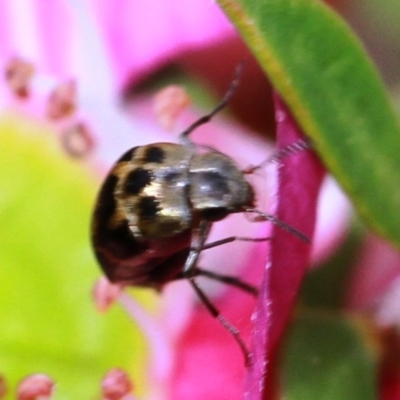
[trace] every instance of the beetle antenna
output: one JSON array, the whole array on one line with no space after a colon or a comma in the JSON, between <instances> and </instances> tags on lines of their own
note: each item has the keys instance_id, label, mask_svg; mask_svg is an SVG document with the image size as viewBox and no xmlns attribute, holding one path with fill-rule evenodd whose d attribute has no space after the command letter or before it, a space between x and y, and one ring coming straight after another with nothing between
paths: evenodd
<instances>
[{"instance_id":1,"label":"beetle antenna","mask_svg":"<svg viewBox=\"0 0 400 400\"><path fill-rule=\"evenodd\" d=\"M274 152L273 156L270 156L263 161L259 164L254 166L250 166L241 171L245 174L252 174L257 170L262 168L267 164L280 161L287 156L296 154L313 147L311 139L307 138L299 139L294 142L290 144L285 146L278 151Z\"/></svg>"},{"instance_id":2,"label":"beetle antenna","mask_svg":"<svg viewBox=\"0 0 400 400\"><path fill-rule=\"evenodd\" d=\"M299 139L294 142L290 144L285 146L276 152L273 156L268 159L268 162L278 162L284 158L290 155L293 155L312 148L313 146L311 139L307 138L303 138L305 139Z\"/></svg>"},{"instance_id":3,"label":"beetle antenna","mask_svg":"<svg viewBox=\"0 0 400 400\"><path fill-rule=\"evenodd\" d=\"M259 210L251 208L246 208L245 211L250 213L257 214L258 218L256 216L256 221L269 221L290 233L296 236L300 239L306 243L311 243L310 239L305 235L301 232L281 220L270 214L265 213Z\"/></svg>"},{"instance_id":4,"label":"beetle antenna","mask_svg":"<svg viewBox=\"0 0 400 400\"><path fill-rule=\"evenodd\" d=\"M238 86L244 69L245 61L241 61L236 68L234 77L230 84L230 85L221 102L209 113L201 117L197 120L185 130L181 133L179 137L182 144L192 144L191 140L188 137L190 134L192 132L200 126L207 123L219 112L224 108L225 108L233 96Z\"/></svg>"}]
</instances>

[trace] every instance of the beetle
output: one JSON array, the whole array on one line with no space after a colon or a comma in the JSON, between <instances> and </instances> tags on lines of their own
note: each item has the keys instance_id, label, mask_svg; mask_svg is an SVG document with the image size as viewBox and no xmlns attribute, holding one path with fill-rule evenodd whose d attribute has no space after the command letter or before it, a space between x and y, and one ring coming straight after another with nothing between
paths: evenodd
<instances>
[{"instance_id":1,"label":"beetle","mask_svg":"<svg viewBox=\"0 0 400 400\"><path fill-rule=\"evenodd\" d=\"M250 355L236 327L224 318L196 282L195 278L201 275L232 285L256 295L257 289L235 277L217 273L200 268L198 264L200 253L204 250L236 240L248 240L261 241L269 238L252 239L232 236L212 243L206 243L212 225L233 213L254 213L259 220L269 220L307 241L306 237L300 232L274 217L254 208L255 196L254 190L245 177L247 171L242 171L229 156L213 148L196 144L190 138L190 134L198 127L208 122L228 103L238 84L241 71L240 67L221 103L209 113L196 121L180 134L178 143L157 143L134 147L122 155L112 168L101 187L96 203L92 223L92 242L95 255L104 273L111 282L127 285L149 287L159 290L168 282L179 279L187 279L209 312L225 327L238 343L244 355L246 363L250 363Z\"/></svg>"}]
</instances>

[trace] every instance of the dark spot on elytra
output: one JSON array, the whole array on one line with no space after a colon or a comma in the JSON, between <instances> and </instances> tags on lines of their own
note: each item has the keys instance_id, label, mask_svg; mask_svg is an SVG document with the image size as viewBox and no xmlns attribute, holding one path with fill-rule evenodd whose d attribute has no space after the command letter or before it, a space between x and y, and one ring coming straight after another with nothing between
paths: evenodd
<instances>
[{"instance_id":1,"label":"dark spot on elytra","mask_svg":"<svg viewBox=\"0 0 400 400\"><path fill-rule=\"evenodd\" d=\"M137 241L130 230L126 222L123 222L119 227L115 228L110 228L103 232L103 246L105 245L110 253L115 257L121 259L129 258L137 255L143 252L147 248L147 244L143 243Z\"/></svg>"},{"instance_id":2,"label":"dark spot on elytra","mask_svg":"<svg viewBox=\"0 0 400 400\"><path fill-rule=\"evenodd\" d=\"M135 148L132 148L125 153L119 158L118 162L128 162L133 160L135 152L138 147L133 147Z\"/></svg>"},{"instance_id":3,"label":"dark spot on elytra","mask_svg":"<svg viewBox=\"0 0 400 400\"><path fill-rule=\"evenodd\" d=\"M147 149L147 150L142 160L146 163L163 163L163 162L165 158L165 151L161 148L157 146L152 146Z\"/></svg>"},{"instance_id":4,"label":"dark spot on elytra","mask_svg":"<svg viewBox=\"0 0 400 400\"><path fill-rule=\"evenodd\" d=\"M111 268L109 260L106 259L101 249L106 249L108 253L114 258L119 259L129 258L144 252L146 248L145 244L139 242L133 237L125 220L117 227L110 227L110 221L113 217L116 209L117 204L115 198L115 189L118 183L118 177L111 174L106 179L99 194L93 218L92 227L92 239L95 252L103 269Z\"/></svg>"},{"instance_id":5,"label":"dark spot on elytra","mask_svg":"<svg viewBox=\"0 0 400 400\"><path fill-rule=\"evenodd\" d=\"M115 211L116 207L115 193L115 189L119 179L114 175L110 174L106 179L100 191L97 202L96 207L94 219L102 221L107 225L109 218L111 218Z\"/></svg>"},{"instance_id":6,"label":"dark spot on elytra","mask_svg":"<svg viewBox=\"0 0 400 400\"><path fill-rule=\"evenodd\" d=\"M159 202L156 197L152 196L148 196L140 199L138 206L138 212L140 216L146 218L150 218L155 217L158 211L160 211Z\"/></svg>"},{"instance_id":7,"label":"dark spot on elytra","mask_svg":"<svg viewBox=\"0 0 400 400\"><path fill-rule=\"evenodd\" d=\"M138 195L144 188L150 184L153 176L151 172L145 169L141 168L136 169L131 171L128 175L125 181L124 186L124 190L125 194Z\"/></svg>"}]
</instances>

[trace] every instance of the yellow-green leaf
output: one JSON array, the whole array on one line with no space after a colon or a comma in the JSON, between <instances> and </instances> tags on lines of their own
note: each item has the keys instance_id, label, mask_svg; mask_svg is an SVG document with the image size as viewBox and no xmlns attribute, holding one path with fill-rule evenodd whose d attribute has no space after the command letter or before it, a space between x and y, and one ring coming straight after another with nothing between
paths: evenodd
<instances>
[{"instance_id":1,"label":"yellow-green leaf","mask_svg":"<svg viewBox=\"0 0 400 400\"><path fill-rule=\"evenodd\" d=\"M96 311L91 299L91 289L100 272L92 255L89 238L89 225L94 198L99 182L84 164L70 160L61 150L51 132L26 121L3 117L0 121L0 140L1 146L0 169L0 333L0 375L5 378L10 388L8 399L14 399L15 386L19 380L32 373L46 373L57 383L55 399L91 399L99 395L101 379L108 369L118 366L127 368L138 381L142 381L144 350L143 340L132 323L118 306L113 307L109 314L103 315Z\"/></svg>"}]
</instances>

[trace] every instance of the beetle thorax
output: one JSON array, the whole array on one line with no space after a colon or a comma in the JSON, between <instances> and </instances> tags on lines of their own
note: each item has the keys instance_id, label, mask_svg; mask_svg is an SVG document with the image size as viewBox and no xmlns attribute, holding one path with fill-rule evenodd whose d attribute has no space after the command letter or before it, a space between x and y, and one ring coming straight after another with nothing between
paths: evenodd
<instances>
[{"instance_id":1,"label":"beetle thorax","mask_svg":"<svg viewBox=\"0 0 400 400\"><path fill-rule=\"evenodd\" d=\"M214 151L194 156L190 164L190 183L189 196L194 213L199 215L200 219L211 221L217 221L232 213L243 211L245 206L249 207L252 206L254 199L254 193L252 188L245 179L242 173L229 157L221 153Z\"/></svg>"}]
</instances>

